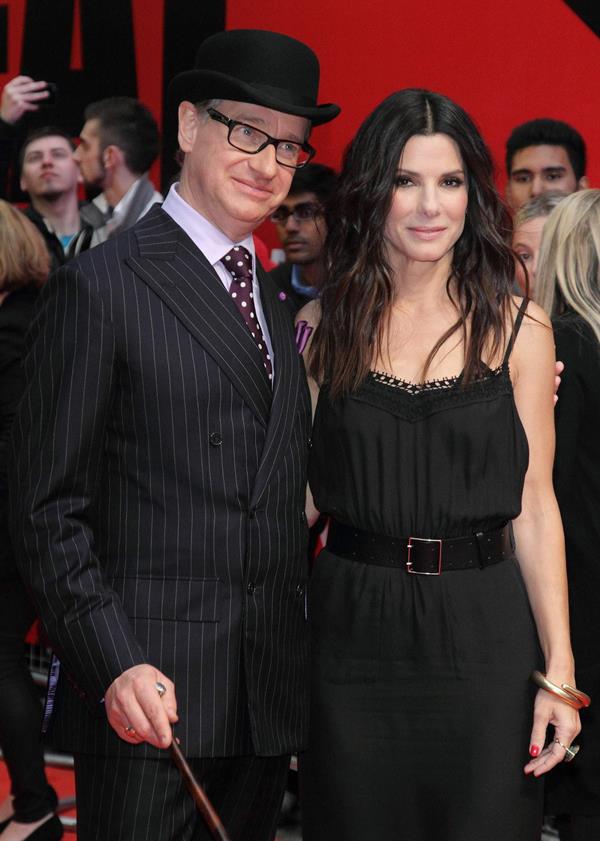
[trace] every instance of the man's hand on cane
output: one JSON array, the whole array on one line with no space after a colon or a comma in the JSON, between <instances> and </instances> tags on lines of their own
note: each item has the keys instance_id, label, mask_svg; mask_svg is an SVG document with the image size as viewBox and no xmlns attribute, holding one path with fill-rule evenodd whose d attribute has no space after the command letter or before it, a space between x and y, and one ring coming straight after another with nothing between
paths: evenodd
<instances>
[{"instance_id":1,"label":"man's hand on cane","mask_svg":"<svg viewBox=\"0 0 600 841\"><path fill-rule=\"evenodd\" d=\"M158 670L149 664L143 664L131 668L122 673L109 687L105 696L105 704L108 721L119 737L130 744L138 744L145 741L158 748L168 748L172 740L172 726L178 719L174 683Z\"/></svg>"}]
</instances>

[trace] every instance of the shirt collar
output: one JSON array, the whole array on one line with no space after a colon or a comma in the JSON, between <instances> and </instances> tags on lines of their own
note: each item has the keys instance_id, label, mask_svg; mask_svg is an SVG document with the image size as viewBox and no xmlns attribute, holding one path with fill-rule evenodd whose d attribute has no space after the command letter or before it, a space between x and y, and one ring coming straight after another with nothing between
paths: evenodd
<instances>
[{"instance_id":1,"label":"shirt collar","mask_svg":"<svg viewBox=\"0 0 600 841\"><path fill-rule=\"evenodd\" d=\"M179 183L172 185L162 207L172 218L188 235L212 265L218 264L229 250L235 245L242 245L252 254L253 266L257 264L252 234L237 242L233 242L218 228L197 211L182 198L178 191Z\"/></svg>"}]
</instances>

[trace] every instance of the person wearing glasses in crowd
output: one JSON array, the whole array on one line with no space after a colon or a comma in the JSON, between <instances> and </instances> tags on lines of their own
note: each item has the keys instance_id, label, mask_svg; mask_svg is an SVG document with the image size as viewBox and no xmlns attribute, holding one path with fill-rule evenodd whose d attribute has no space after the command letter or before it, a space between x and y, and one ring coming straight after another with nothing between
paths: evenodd
<instances>
[{"instance_id":1,"label":"person wearing glasses in crowd","mask_svg":"<svg viewBox=\"0 0 600 841\"><path fill-rule=\"evenodd\" d=\"M492 158L473 122L460 106L443 96L418 88L389 95L364 122L346 152L327 238L326 279L320 298L308 303L296 316L315 328L305 352L316 407L308 474L316 508L331 517L327 545L315 563L309 591L312 669L309 748L301 758L303 841L540 841L543 792L540 776L577 753L578 713L590 700L576 688L569 632L564 545L560 517L552 487L554 346L549 319L538 305L511 295L515 261L507 237L511 220L494 187Z\"/></svg>"},{"instance_id":2,"label":"person wearing glasses in crowd","mask_svg":"<svg viewBox=\"0 0 600 841\"><path fill-rule=\"evenodd\" d=\"M309 163L295 173L288 196L271 217L285 253L285 262L273 269L270 274L285 295L294 313L309 300L318 296L323 279L323 268L322 251L327 231L324 210L334 191L337 181L337 175L333 169L323 164Z\"/></svg>"},{"instance_id":3,"label":"person wearing glasses in crowd","mask_svg":"<svg viewBox=\"0 0 600 841\"><path fill-rule=\"evenodd\" d=\"M172 80L168 98L179 114L178 142L184 156L181 177L163 203L130 228L60 269L44 291L27 361L27 389L14 429L12 477L19 490L11 517L20 570L31 589L60 662L52 731L53 741L75 753L79 841L178 841L211 837L168 753L173 730L233 841L273 839L292 752L304 748L308 722L308 627L306 607L306 468L311 417L309 393L287 306L254 258L252 232L283 203L295 172L315 155L307 140L312 127L333 119L341 110L335 104L318 104L319 63L311 48L288 36L260 30L230 30L203 41L194 67Z\"/></svg>"}]
</instances>

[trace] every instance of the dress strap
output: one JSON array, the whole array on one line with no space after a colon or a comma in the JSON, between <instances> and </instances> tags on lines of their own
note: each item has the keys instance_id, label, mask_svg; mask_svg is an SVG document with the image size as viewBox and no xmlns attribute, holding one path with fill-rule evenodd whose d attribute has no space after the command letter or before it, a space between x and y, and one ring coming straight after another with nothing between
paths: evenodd
<instances>
[{"instance_id":1,"label":"dress strap","mask_svg":"<svg viewBox=\"0 0 600 841\"><path fill-rule=\"evenodd\" d=\"M502 363L504 365L507 363L513 348L526 310L528 304L531 299L524 297L520 306L514 322L512 331Z\"/></svg>"}]
</instances>

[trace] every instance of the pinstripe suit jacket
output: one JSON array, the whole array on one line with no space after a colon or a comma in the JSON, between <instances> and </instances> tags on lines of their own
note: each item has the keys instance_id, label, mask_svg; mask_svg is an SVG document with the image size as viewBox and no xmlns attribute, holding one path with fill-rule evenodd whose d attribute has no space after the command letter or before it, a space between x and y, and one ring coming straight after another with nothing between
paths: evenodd
<instances>
[{"instance_id":1,"label":"pinstripe suit jacket","mask_svg":"<svg viewBox=\"0 0 600 841\"><path fill-rule=\"evenodd\" d=\"M309 394L288 313L269 277L260 271L261 297L275 353L275 385L272 393L264 374L261 355L219 278L196 246L166 213L157 207L129 231L62 268L45 287L31 333L26 368L28 387L14 428L12 486L20 489L13 501L13 530L21 573L31 587L43 621L62 663L53 727L54 739L67 749L86 752L154 755L153 747L129 747L109 728L101 701L108 686L125 669L148 661L175 680L181 724L177 732L190 756L227 756L252 752L274 756L301 747L305 738L308 640L305 607L305 542L304 495L310 420Z\"/></svg>"}]
</instances>

